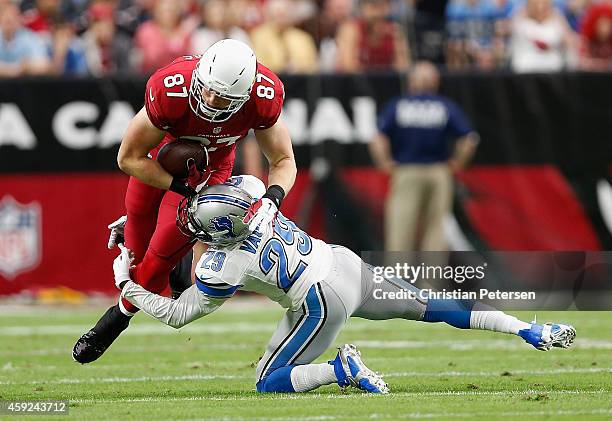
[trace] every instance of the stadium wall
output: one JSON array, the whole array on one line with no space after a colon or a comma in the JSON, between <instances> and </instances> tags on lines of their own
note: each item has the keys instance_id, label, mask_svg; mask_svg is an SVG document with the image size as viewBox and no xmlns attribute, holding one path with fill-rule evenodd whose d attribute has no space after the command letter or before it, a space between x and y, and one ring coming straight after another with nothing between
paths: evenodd
<instances>
[{"instance_id":1,"label":"stadium wall","mask_svg":"<svg viewBox=\"0 0 612 421\"><path fill-rule=\"evenodd\" d=\"M502 250L596 250L612 248L612 189L609 181L612 174L612 106L608 100L612 75L575 73L551 75L477 74L444 76L442 91L461 105L483 138L472 167L458 176L454 218L472 248ZM127 178L117 170L115 158L122 134L131 117L143 104L144 79L37 79L0 80L0 295L63 286L84 292L113 292L111 263L116 253L106 250L107 224L124 212L123 199ZM403 76L384 74L374 75L287 76L283 78L286 89L284 117L292 135L300 172L294 189L283 206L283 211L315 236L359 250L379 250L382 243L382 213L388 178L371 167L366 144L375 131L377 110L403 88Z\"/></svg>"}]
</instances>

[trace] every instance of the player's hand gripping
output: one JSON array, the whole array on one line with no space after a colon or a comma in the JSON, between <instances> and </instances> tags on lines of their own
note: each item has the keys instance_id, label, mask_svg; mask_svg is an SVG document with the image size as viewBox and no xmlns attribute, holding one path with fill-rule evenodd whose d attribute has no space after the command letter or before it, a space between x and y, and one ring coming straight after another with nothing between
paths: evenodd
<instances>
[{"instance_id":1,"label":"player's hand gripping","mask_svg":"<svg viewBox=\"0 0 612 421\"><path fill-rule=\"evenodd\" d=\"M118 247L120 248L121 252L118 257L114 260L113 265L113 270L114 274L115 284L118 289L122 290L126 282L131 280L130 272L134 258L133 252L126 247L121 243L117 243Z\"/></svg>"},{"instance_id":2,"label":"player's hand gripping","mask_svg":"<svg viewBox=\"0 0 612 421\"><path fill-rule=\"evenodd\" d=\"M197 194L197 190L192 187L198 185L203 177L204 171L198 169L193 159L188 159L186 163L187 175L185 178L174 177L168 190L178 193L185 197L192 197Z\"/></svg>"},{"instance_id":3,"label":"player's hand gripping","mask_svg":"<svg viewBox=\"0 0 612 421\"><path fill-rule=\"evenodd\" d=\"M271 185L262 198L251 205L247 211L246 215L243 220L244 223L248 225L250 231L254 231L259 227L273 224L278 212L281 202L285 195L284 191L279 185Z\"/></svg>"},{"instance_id":4,"label":"player's hand gripping","mask_svg":"<svg viewBox=\"0 0 612 421\"><path fill-rule=\"evenodd\" d=\"M110 230L110 233L107 246L108 249L112 249L116 244L124 242L124 233L125 225L127 221L127 215L123 215L115 221L107 226Z\"/></svg>"}]
</instances>

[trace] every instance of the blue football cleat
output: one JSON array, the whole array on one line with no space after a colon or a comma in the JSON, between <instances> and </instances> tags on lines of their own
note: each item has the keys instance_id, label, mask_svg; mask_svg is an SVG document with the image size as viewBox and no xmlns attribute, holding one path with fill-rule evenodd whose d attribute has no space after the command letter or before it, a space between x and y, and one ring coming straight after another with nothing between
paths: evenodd
<instances>
[{"instance_id":1,"label":"blue football cleat","mask_svg":"<svg viewBox=\"0 0 612 421\"><path fill-rule=\"evenodd\" d=\"M338 384L342 387L352 386L370 393L378 393L385 394L389 392L388 386L380 374L374 372L364 365L360 352L353 344L346 344L339 348L339 352L334 360L328 363L334 366L334 371L338 380Z\"/></svg>"},{"instance_id":2,"label":"blue football cleat","mask_svg":"<svg viewBox=\"0 0 612 421\"><path fill-rule=\"evenodd\" d=\"M552 347L567 348L571 346L575 338L576 334L575 328L569 325L547 323L543 325L539 325L534 322L529 329L521 329L518 333L525 341L533 346L537 349L543 351L548 351Z\"/></svg>"}]
</instances>

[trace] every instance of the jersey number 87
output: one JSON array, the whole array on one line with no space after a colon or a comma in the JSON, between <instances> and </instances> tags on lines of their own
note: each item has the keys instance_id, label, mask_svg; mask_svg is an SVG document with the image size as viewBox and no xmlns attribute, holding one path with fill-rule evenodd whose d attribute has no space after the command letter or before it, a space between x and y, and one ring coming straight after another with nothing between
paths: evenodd
<instances>
[{"instance_id":1,"label":"jersey number 87","mask_svg":"<svg viewBox=\"0 0 612 421\"><path fill-rule=\"evenodd\" d=\"M275 93L273 87L275 85L273 80L269 78L261 73L257 73L256 78L257 83L262 83L262 80L264 80L273 86L268 86L258 85L256 89L256 93L259 97L267 99L273 99Z\"/></svg>"}]
</instances>

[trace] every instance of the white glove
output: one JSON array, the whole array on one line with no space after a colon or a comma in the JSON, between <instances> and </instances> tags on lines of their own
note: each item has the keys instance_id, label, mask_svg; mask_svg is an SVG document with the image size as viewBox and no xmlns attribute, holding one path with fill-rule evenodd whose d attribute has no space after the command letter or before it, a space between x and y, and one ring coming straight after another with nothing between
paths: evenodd
<instances>
[{"instance_id":1,"label":"white glove","mask_svg":"<svg viewBox=\"0 0 612 421\"><path fill-rule=\"evenodd\" d=\"M130 270L132 267L131 263L133 262L134 258L133 252L127 248L121 243L117 244L121 251L118 257L114 260L113 264L113 268L115 283L116 287L121 290L124 285L124 282L131 280L130 274Z\"/></svg>"},{"instance_id":2,"label":"white glove","mask_svg":"<svg viewBox=\"0 0 612 421\"><path fill-rule=\"evenodd\" d=\"M245 217L244 216L243 222L248 225L250 231L255 231L258 227L272 224L278 213L278 209L275 203L270 198L262 198L250 206Z\"/></svg>"},{"instance_id":3,"label":"white glove","mask_svg":"<svg viewBox=\"0 0 612 421\"><path fill-rule=\"evenodd\" d=\"M124 242L124 231L125 225L127 221L127 215L123 215L115 221L108 225L110 232L109 238L107 246L108 249L112 249L116 244Z\"/></svg>"}]
</instances>

